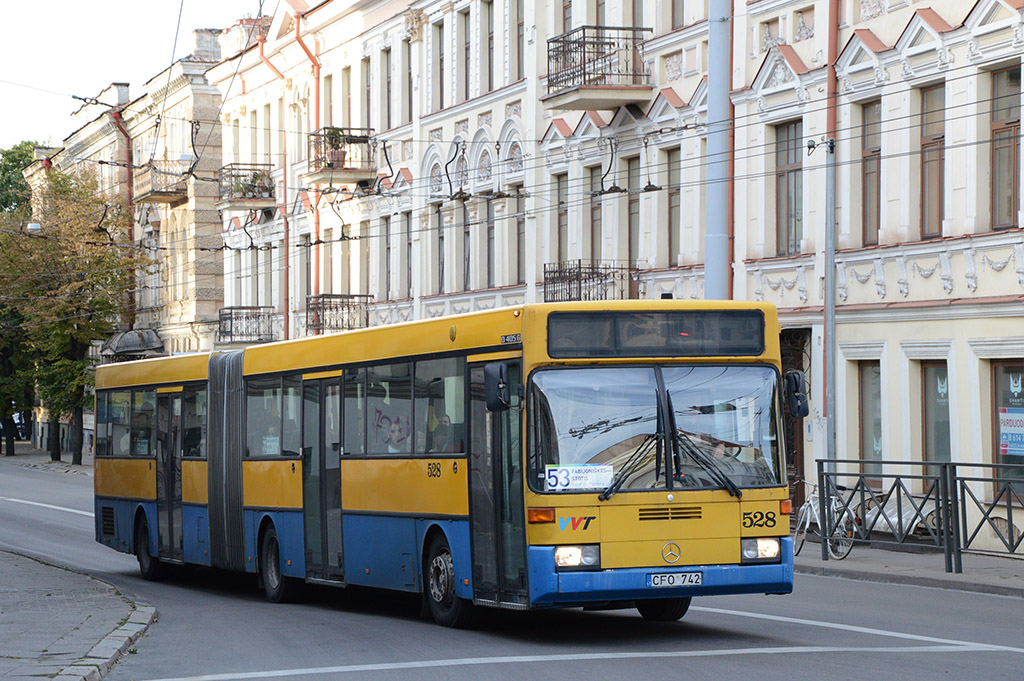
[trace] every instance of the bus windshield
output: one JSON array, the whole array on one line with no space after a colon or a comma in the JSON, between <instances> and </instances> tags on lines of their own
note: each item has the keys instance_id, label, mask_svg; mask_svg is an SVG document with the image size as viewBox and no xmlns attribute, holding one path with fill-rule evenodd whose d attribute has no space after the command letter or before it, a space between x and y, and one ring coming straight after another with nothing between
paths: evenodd
<instances>
[{"instance_id":1,"label":"bus windshield","mask_svg":"<svg viewBox=\"0 0 1024 681\"><path fill-rule=\"evenodd\" d=\"M761 365L665 365L661 366L558 369L539 371L532 377L529 406L531 423L530 484L538 492L577 492L715 488L769 486L781 484L783 467L779 441L777 375L773 367ZM662 410L671 408L671 414L663 417Z\"/></svg>"}]
</instances>

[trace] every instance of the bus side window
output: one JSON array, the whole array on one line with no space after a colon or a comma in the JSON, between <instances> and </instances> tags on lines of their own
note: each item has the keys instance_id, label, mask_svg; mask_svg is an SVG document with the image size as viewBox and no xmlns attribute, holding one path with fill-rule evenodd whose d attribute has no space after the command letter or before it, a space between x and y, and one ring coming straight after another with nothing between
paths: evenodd
<instances>
[{"instance_id":1,"label":"bus side window","mask_svg":"<svg viewBox=\"0 0 1024 681\"><path fill-rule=\"evenodd\" d=\"M349 455L365 454L366 414L366 370L361 368L352 370L346 370L343 375L344 389L343 419L344 441L344 454Z\"/></svg>"},{"instance_id":2,"label":"bus side window","mask_svg":"<svg viewBox=\"0 0 1024 681\"><path fill-rule=\"evenodd\" d=\"M293 377L284 377L283 382L282 434L280 454L284 456L298 456L300 452L301 395L300 391L301 377L295 376Z\"/></svg>"},{"instance_id":3,"label":"bus side window","mask_svg":"<svg viewBox=\"0 0 1024 681\"><path fill-rule=\"evenodd\" d=\"M465 452L465 364L462 358L447 358L416 362L416 375L415 423L418 453L458 453Z\"/></svg>"},{"instance_id":4,"label":"bus side window","mask_svg":"<svg viewBox=\"0 0 1024 681\"><path fill-rule=\"evenodd\" d=\"M131 405L131 392L126 390L110 391L109 395L108 410L110 424L111 450L112 455L121 457L128 456L130 451L130 438L129 433Z\"/></svg>"},{"instance_id":5,"label":"bus side window","mask_svg":"<svg viewBox=\"0 0 1024 681\"><path fill-rule=\"evenodd\" d=\"M260 378L247 381L246 388L246 420L247 456L275 456L281 453L281 378Z\"/></svg>"}]
</instances>

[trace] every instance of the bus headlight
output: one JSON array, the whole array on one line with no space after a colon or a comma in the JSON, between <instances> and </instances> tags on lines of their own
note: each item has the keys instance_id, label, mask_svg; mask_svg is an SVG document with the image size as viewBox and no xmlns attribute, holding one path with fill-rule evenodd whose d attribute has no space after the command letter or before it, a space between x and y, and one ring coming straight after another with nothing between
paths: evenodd
<instances>
[{"instance_id":1,"label":"bus headlight","mask_svg":"<svg viewBox=\"0 0 1024 681\"><path fill-rule=\"evenodd\" d=\"M743 563L756 562L769 562L778 560L780 555L780 542L778 538L747 538L741 540L741 559Z\"/></svg>"},{"instance_id":2,"label":"bus headlight","mask_svg":"<svg viewBox=\"0 0 1024 681\"><path fill-rule=\"evenodd\" d=\"M577 545L573 546L558 546L555 550L555 563L557 569L600 569L600 551L598 545Z\"/></svg>"}]
</instances>

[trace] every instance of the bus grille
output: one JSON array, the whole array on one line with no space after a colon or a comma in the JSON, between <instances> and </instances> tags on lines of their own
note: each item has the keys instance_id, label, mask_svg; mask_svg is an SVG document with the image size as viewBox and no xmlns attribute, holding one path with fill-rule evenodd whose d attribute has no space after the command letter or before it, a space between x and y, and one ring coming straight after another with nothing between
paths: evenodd
<instances>
[{"instance_id":1,"label":"bus grille","mask_svg":"<svg viewBox=\"0 0 1024 681\"><path fill-rule=\"evenodd\" d=\"M678 506L660 507L638 508L639 521L664 520L700 520L702 516L702 508L699 506Z\"/></svg>"},{"instance_id":2,"label":"bus grille","mask_svg":"<svg viewBox=\"0 0 1024 681\"><path fill-rule=\"evenodd\" d=\"M113 536L115 533L115 526L114 509L108 506L101 509L102 513L101 517L102 523L102 532L104 536Z\"/></svg>"}]
</instances>

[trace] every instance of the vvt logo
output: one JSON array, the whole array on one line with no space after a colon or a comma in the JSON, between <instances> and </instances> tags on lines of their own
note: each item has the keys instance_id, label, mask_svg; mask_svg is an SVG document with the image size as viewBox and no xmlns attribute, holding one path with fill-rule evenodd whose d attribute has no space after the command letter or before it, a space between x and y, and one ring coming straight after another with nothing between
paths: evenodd
<instances>
[{"instance_id":1,"label":"vvt logo","mask_svg":"<svg viewBox=\"0 0 1024 681\"><path fill-rule=\"evenodd\" d=\"M580 529L580 525L582 524L582 529L586 530L591 522L596 519L596 516L589 516L585 517L559 517L560 529L561 531L565 531L570 525L572 530Z\"/></svg>"}]
</instances>

